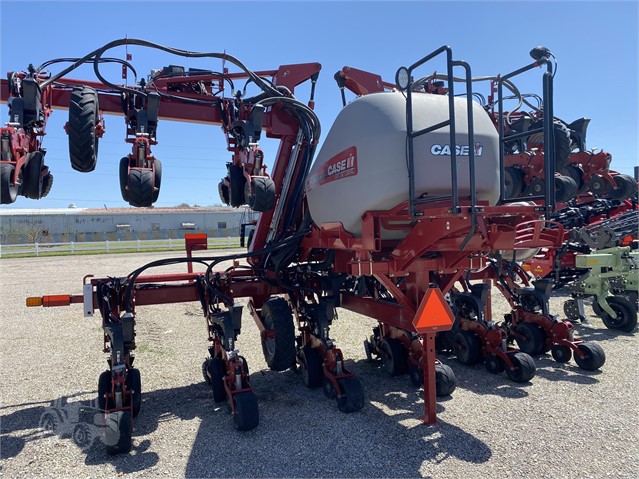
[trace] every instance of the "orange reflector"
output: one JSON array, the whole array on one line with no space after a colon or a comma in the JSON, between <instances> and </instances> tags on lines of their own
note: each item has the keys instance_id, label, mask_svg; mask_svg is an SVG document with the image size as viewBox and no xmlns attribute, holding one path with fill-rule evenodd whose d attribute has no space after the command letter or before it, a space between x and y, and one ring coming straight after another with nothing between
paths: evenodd
<instances>
[{"instance_id":1,"label":"orange reflector","mask_svg":"<svg viewBox=\"0 0 639 479\"><path fill-rule=\"evenodd\" d=\"M452 326L455 318L440 289L438 288L430 288L426 293L420 305L413 321L416 330L420 333L449 330Z\"/></svg>"},{"instance_id":2,"label":"orange reflector","mask_svg":"<svg viewBox=\"0 0 639 479\"><path fill-rule=\"evenodd\" d=\"M66 306L71 304L71 295L52 295L43 297L43 306L45 307L62 306Z\"/></svg>"},{"instance_id":3,"label":"orange reflector","mask_svg":"<svg viewBox=\"0 0 639 479\"><path fill-rule=\"evenodd\" d=\"M26 306L29 307L33 307L42 306L43 304L43 298L41 297L29 297L27 298L26 299Z\"/></svg>"}]
</instances>

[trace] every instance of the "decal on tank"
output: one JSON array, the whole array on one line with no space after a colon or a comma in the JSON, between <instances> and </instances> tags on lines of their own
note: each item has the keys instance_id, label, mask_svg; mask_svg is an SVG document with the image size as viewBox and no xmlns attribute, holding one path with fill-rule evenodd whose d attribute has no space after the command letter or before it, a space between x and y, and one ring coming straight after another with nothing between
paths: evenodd
<instances>
[{"instance_id":1,"label":"decal on tank","mask_svg":"<svg viewBox=\"0 0 639 479\"><path fill-rule=\"evenodd\" d=\"M336 155L325 163L309 178L307 186L307 191L324 184L341 179L357 175L358 171L357 162L357 151L355 145Z\"/></svg>"},{"instance_id":2,"label":"decal on tank","mask_svg":"<svg viewBox=\"0 0 639 479\"><path fill-rule=\"evenodd\" d=\"M441 144L433 144L431 147L431 154L439 156L451 156L451 148L449 144L439 145ZM469 156L470 145L456 145L456 156ZM483 146L479 143L474 144L474 153L476 157L481 156L483 151Z\"/></svg>"}]
</instances>

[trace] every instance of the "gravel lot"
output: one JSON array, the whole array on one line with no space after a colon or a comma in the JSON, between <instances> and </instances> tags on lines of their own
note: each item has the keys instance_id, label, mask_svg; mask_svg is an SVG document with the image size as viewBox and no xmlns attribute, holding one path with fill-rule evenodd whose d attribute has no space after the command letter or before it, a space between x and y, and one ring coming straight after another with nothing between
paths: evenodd
<instances>
[{"instance_id":1,"label":"gravel lot","mask_svg":"<svg viewBox=\"0 0 639 479\"><path fill-rule=\"evenodd\" d=\"M105 369L99 318L83 318L81 305L61 308L25 308L24 297L48 294L80 293L84 274L123 276L143 263L169 255L149 254L52 258L4 259L0 260L0 359L4 378L0 391L0 477L112 477L116 476L259 477L422 477L445 478L499 477L570 478L635 477L639 470L638 339L635 334L618 334L607 330L596 316L590 317L595 329L580 328L581 336L599 341L608 356L602 372L583 372L572 362L560 366L548 356L536 358L538 375L528 384L512 384L505 375L491 376L482 366L466 367L449 358L440 358L455 370L459 385L451 398L438 402L438 427L425 426L417 419L422 412L421 392L410 386L408 377L389 378L378 365L366 362L362 345L374 321L341 309L331 332L348 359L347 366L362 380L367 394L364 410L350 415L340 414L334 401L326 400L321 390L307 390L298 372L269 372L263 358L257 329L246 311L238 346L250 365L252 383L260 403L260 426L246 434L235 431L225 405L217 408L199 370L207 348L204 322L197 303L143 307L138 309L136 366L142 371L143 401L133 436L134 451L128 455L109 457L99 439L85 451L64 431L54 436L38 427L42 416L52 405L67 401L66 411L95 398L99 373ZM496 320L507 310L505 301L495 301L493 308ZM550 311L561 315L563 298L553 297ZM154 271L185 271L185 264Z\"/></svg>"}]
</instances>

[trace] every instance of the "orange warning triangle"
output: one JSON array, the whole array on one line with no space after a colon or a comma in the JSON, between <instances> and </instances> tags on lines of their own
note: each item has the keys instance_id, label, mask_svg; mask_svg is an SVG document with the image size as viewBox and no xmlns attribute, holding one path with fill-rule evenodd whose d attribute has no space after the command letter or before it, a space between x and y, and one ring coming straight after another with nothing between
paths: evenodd
<instances>
[{"instance_id":1,"label":"orange warning triangle","mask_svg":"<svg viewBox=\"0 0 639 479\"><path fill-rule=\"evenodd\" d=\"M447 330L451 328L455 318L448 304L445 299L443 294L439 288L429 288L421 302L413 322L415 329L419 332Z\"/></svg>"}]
</instances>

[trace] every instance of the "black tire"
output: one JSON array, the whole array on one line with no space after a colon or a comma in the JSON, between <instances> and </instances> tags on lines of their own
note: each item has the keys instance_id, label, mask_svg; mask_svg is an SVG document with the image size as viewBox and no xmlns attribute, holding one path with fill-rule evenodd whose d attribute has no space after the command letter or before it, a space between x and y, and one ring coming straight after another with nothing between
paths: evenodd
<instances>
[{"instance_id":1,"label":"black tire","mask_svg":"<svg viewBox=\"0 0 639 479\"><path fill-rule=\"evenodd\" d=\"M111 392L112 380L112 375L110 370L106 370L100 374L98 381L98 394L97 403L98 407L102 412L108 408L112 408L107 404L107 400L105 396L106 393Z\"/></svg>"},{"instance_id":2,"label":"black tire","mask_svg":"<svg viewBox=\"0 0 639 479\"><path fill-rule=\"evenodd\" d=\"M236 409L233 419L234 427L239 431L248 431L253 429L259 425L259 408L256 395L251 391L237 393L234 397Z\"/></svg>"},{"instance_id":3,"label":"black tire","mask_svg":"<svg viewBox=\"0 0 639 479\"><path fill-rule=\"evenodd\" d=\"M545 194L545 183L543 178L534 178L526 187L524 192L524 196L541 196Z\"/></svg>"},{"instance_id":4,"label":"black tire","mask_svg":"<svg viewBox=\"0 0 639 479\"><path fill-rule=\"evenodd\" d=\"M406 373L408 369L407 356L408 352L400 340L390 338L386 338L381 341L380 349L386 354L382 354L382 361L385 371L391 376L396 376Z\"/></svg>"},{"instance_id":5,"label":"black tire","mask_svg":"<svg viewBox=\"0 0 639 479\"><path fill-rule=\"evenodd\" d=\"M468 331L462 331L464 330L456 332L453 338L453 349L458 359L462 364L469 365L475 364L481 360L481 348L480 339L474 334Z\"/></svg>"},{"instance_id":6,"label":"black tire","mask_svg":"<svg viewBox=\"0 0 639 479\"><path fill-rule=\"evenodd\" d=\"M228 177L230 181L229 196L230 206L234 207L238 207L246 203L244 195L245 189L245 183L246 181L242 167L231 164L228 167Z\"/></svg>"},{"instance_id":7,"label":"black tire","mask_svg":"<svg viewBox=\"0 0 639 479\"><path fill-rule=\"evenodd\" d=\"M133 418L136 418L139 414L141 407L142 398L141 393L142 395L141 375L139 369L135 368L131 368L127 373L126 382L126 387L132 391L131 401L132 399L132 406Z\"/></svg>"},{"instance_id":8,"label":"black tire","mask_svg":"<svg viewBox=\"0 0 639 479\"><path fill-rule=\"evenodd\" d=\"M521 351L530 355L537 355L543 353L545 346L545 335L543 330L538 325L524 322L517 325L515 331L520 337L516 337L516 341L518 346Z\"/></svg>"},{"instance_id":9,"label":"black tire","mask_svg":"<svg viewBox=\"0 0 639 479\"><path fill-rule=\"evenodd\" d=\"M577 194L578 188L577 184L572 178L565 176L560 175L554 177L555 197L555 201L560 202L566 202L574 199Z\"/></svg>"},{"instance_id":10,"label":"black tire","mask_svg":"<svg viewBox=\"0 0 639 479\"><path fill-rule=\"evenodd\" d=\"M133 168L129 170L128 187L128 201L131 206L138 207L151 207L153 200L153 172L149 169Z\"/></svg>"},{"instance_id":11,"label":"black tire","mask_svg":"<svg viewBox=\"0 0 639 479\"><path fill-rule=\"evenodd\" d=\"M119 168L119 179L121 195L124 201L128 202L129 197L128 192L129 167L129 161L128 157L124 157L120 159Z\"/></svg>"},{"instance_id":12,"label":"black tire","mask_svg":"<svg viewBox=\"0 0 639 479\"><path fill-rule=\"evenodd\" d=\"M336 397L336 392L333 384L329 379L325 377L324 381L322 386L324 395L329 399L335 399Z\"/></svg>"},{"instance_id":13,"label":"black tire","mask_svg":"<svg viewBox=\"0 0 639 479\"><path fill-rule=\"evenodd\" d=\"M572 350L567 346L559 344L554 344L551 348L551 353L554 360L559 363L567 363L572 357Z\"/></svg>"},{"instance_id":14,"label":"black tire","mask_svg":"<svg viewBox=\"0 0 639 479\"><path fill-rule=\"evenodd\" d=\"M571 146L570 131L562 121L558 120L554 120L553 124L555 145L555 168L557 172L564 167L568 161L571 150ZM544 141L544 137L543 132L539 133L536 133L530 136L527 141L527 149L529 150L536 146L543 145ZM529 129L534 129L543 127L543 119L542 119L532 122Z\"/></svg>"},{"instance_id":15,"label":"black tire","mask_svg":"<svg viewBox=\"0 0 639 479\"><path fill-rule=\"evenodd\" d=\"M631 333L637 327L637 311L634 305L626 298L622 296L609 296L607 300L608 305L613 309L617 316L616 318L613 318L603 310L602 311L600 316L605 326L610 329Z\"/></svg>"},{"instance_id":16,"label":"black tire","mask_svg":"<svg viewBox=\"0 0 639 479\"><path fill-rule=\"evenodd\" d=\"M600 317L602 316L603 310L596 298L595 298L592 303L592 307L594 314L595 314Z\"/></svg>"},{"instance_id":17,"label":"black tire","mask_svg":"<svg viewBox=\"0 0 639 479\"><path fill-rule=\"evenodd\" d=\"M511 381L519 383L524 383L530 381L535 376L536 370L535 362L531 356L522 352L518 352L509 356L514 366L514 371L507 367L505 367L506 374Z\"/></svg>"},{"instance_id":18,"label":"black tire","mask_svg":"<svg viewBox=\"0 0 639 479\"><path fill-rule=\"evenodd\" d=\"M523 173L520 169L513 167L506 167L504 173L505 175L504 180L505 184L504 197L507 199L515 198L519 197L522 193L524 188L524 177Z\"/></svg>"},{"instance_id":19,"label":"black tire","mask_svg":"<svg viewBox=\"0 0 639 479\"><path fill-rule=\"evenodd\" d=\"M578 193L582 193L585 185L583 178L583 171L580 167L575 165L569 164L560 170L560 174L567 177L572 178L577 186Z\"/></svg>"},{"instance_id":20,"label":"black tire","mask_svg":"<svg viewBox=\"0 0 639 479\"><path fill-rule=\"evenodd\" d=\"M322 360L318 352L314 349L308 346L304 346L300 352L302 379L307 388L317 388L322 386L324 378Z\"/></svg>"},{"instance_id":21,"label":"black tire","mask_svg":"<svg viewBox=\"0 0 639 479\"><path fill-rule=\"evenodd\" d=\"M253 177L251 180L251 186L252 194L248 195L248 205L253 211L264 212L271 210L275 203L275 187L274 183L270 178L264 177Z\"/></svg>"},{"instance_id":22,"label":"black tire","mask_svg":"<svg viewBox=\"0 0 639 479\"><path fill-rule=\"evenodd\" d=\"M605 363L606 358L605 353L601 347L596 342L585 342L578 345L579 350L585 354L583 358L576 354L574 356L575 361L580 368L589 371L593 371L601 368Z\"/></svg>"},{"instance_id":23,"label":"black tire","mask_svg":"<svg viewBox=\"0 0 639 479\"><path fill-rule=\"evenodd\" d=\"M41 198L43 198L47 196L51 190L53 183L53 176L50 172L45 175L44 176L42 182L42 187Z\"/></svg>"},{"instance_id":24,"label":"black tire","mask_svg":"<svg viewBox=\"0 0 639 479\"><path fill-rule=\"evenodd\" d=\"M487 371L492 374L498 374L504 371L504 363L500 357L495 354L491 354L486 357L484 364Z\"/></svg>"},{"instance_id":25,"label":"black tire","mask_svg":"<svg viewBox=\"0 0 639 479\"><path fill-rule=\"evenodd\" d=\"M1 204L10 204L15 202L17 197L17 187L13 181L15 169L14 165L7 163L2 163L0 166L0 190Z\"/></svg>"},{"instance_id":26,"label":"black tire","mask_svg":"<svg viewBox=\"0 0 639 479\"><path fill-rule=\"evenodd\" d=\"M576 299L571 299L564 302L563 309L564 313L567 319L573 321L580 320L579 311Z\"/></svg>"},{"instance_id":27,"label":"black tire","mask_svg":"<svg viewBox=\"0 0 639 479\"><path fill-rule=\"evenodd\" d=\"M274 333L274 338L262 338L262 346L263 352L266 362L271 370L276 371L283 371L292 367L296 361L295 336L295 328L291 309L285 299L278 297L273 297L266 301L262 308L261 315L262 321L266 329Z\"/></svg>"},{"instance_id":28,"label":"black tire","mask_svg":"<svg viewBox=\"0 0 639 479\"><path fill-rule=\"evenodd\" d=\"M340 411L344 413L350 413L360 411L364 405L365 401L364 389L360 380L352 376L339 379L337 381L342 391L342 396L337 398L337 404Z\"/></svg>"},{"instance_id":29,"label":"black tire","mask_svg":"<svg viewBox=\"0 0 639 479\"><path fill-rule=\"evenodd\" d=\"M44 165L44 155L39 150L28 154L27 161L24 170L22 192L23 195L28 198L37 200L42 197L43 187L43 177L42 172Z\"/></svg>"},{"instance_id":30,"label":"black tire","mask_svg":"<svg viewBox=\"0 0 639 479\"><path fill-rule=\"evenodd\" d=\"M153 164L154 164L154 185L152 198L152 202L155 203L159 196L161 184L162 176L162 165L161 161L156 159Z\"/></svg>"},{"instance_id":31,"label":"black tire","mask_svg":"<svg viewBox=\"0 0 639 479\"><path fill-rule=\"evenodd\" d=\"M593 175L589 178L588 182L588 190L592 193L597 197L602 197L606 195L608 188L608 184L602 176L598 175Z\"/></svg>"},{"instance_id":32,"label":"black tire","mask_svg":"<svg viewBox=\"0 0 639 479\"><path fill-rule=\"evenodd\" d=\"M207 361L207 374L208 382L213 392L213 398L216 403L224 402L227 398L227 394L224 385L224 377L226 373L223 360L219 358L213 358L208 360Z\"/></svg>"},{"instance_id":33,"label":"black tire","mask_svg":"<svg viewBox=\"0 0 639 479\"><path fill-rule=\"evenodd\" d=\"M130 411L116 411L106 415L106 421L104 439L109 454L117 454L130 452L132 445L132 420Z\"/></svg>"},{"instance_id":34,"label":"black tire","mask_svg":"<svg viewBox=\"0 0 639 479\"><path fill-rule=\"evenodd\" d=\"M92 434L91 426L87 423L77 423L73 429L72 438L74 442L80 449L85 451L89 449L92 444L93 444L94 438Z\"/></svg>"},{"instance_id":35,"label":"black tire","mask_svg":"<svg viewBox=\"0 0 639 479\"><path fill-rule=\"evenodd\" d=\"M70 161L73 169L82 172L94 171L97 160L99 140L96 134L96 126L99 121L98 93L92 88L84 86L74 88L71 93L69 108L68 132Z\"/></svg>"},{"instance_id":36,"label":"black tire","mask_svg":"<svg viewBox=\"0 0 639 479\"><path fill-rule=\"evenodd\" d=\"M615 200L629 199L633 197L637 192L637 181L631 177L627 175L622 174L618 174L612 177L614 178L616 187L608 189L608 197Z\"/></svg>"},{"instance_id":37,"label":"black tire","mask_svg":"<svg viewBox=\"0 0 639 479\"><path fill-rule=\"evenodd\" d=\"M456 388L457 382L454 372L448 365L442 364L435 364L436 397L441 397L450 396Z\"/></svg>"}]
</instances>

